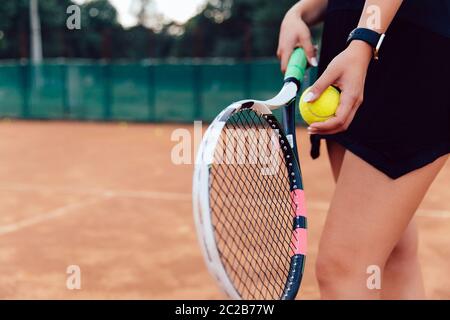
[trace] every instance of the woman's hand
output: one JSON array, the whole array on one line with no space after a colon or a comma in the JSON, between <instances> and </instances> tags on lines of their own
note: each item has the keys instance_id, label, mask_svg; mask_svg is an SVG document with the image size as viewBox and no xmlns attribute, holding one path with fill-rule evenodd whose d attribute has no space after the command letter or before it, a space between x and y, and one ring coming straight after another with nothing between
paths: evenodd
<instances>
[{"instance_id":1,"label":"woman's hand","mask_svg":"<svg viewBox=\"0 0 450 320\"><path fill-rule=\"evenodd\" d=\"M307 102L311 102L317 99L328 86L333 85L341 90L340 103L336 112L336 116L324 122L319 122L311 124L308 130L310 134L321 134L323 135L332 134L347 130L357 111L363 100L364 85L368 67L372 58L372 49L367 43L357 40L353 40L345 50L333 59L319 79L315 82L310 91L303 99Z\"/></svg>"},{"instance_id":2,"label":"woman's hand","mask_svg":"<svg viewBox=\"0 0 450 320\"><path fill-rule=\"evenodd\" d=\"M290 57L295 48L300 47L304 49L309 63L313 66L317 66L317 57L316 59L317 50L313 45L311 41L311 34L309 28L302 18L302 12L299 6L294 6L288 11L283 20L280 31L279 42L277 53L278 58L281 60L281 69L283 73L286 71L287 65Z\"/></svg>"}]
</instances>

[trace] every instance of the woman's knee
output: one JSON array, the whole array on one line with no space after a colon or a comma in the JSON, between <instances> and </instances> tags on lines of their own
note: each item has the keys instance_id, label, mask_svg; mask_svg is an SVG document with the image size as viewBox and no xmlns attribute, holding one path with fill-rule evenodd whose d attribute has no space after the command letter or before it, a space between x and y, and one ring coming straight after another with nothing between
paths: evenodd
<instances>
[{"instance_id":1,"label":"woman's knee","mask_svg":"<svg viewBox=\"0 0 450 320\"><path fill-rule=\"evenodd\" d=\"M326 244L322 242L316 262L316 277L321 289L332 289L348 283L354 283L355 288L360 287L363 291L367 284L367 279L373 274L374 266L379 270L380 278L385 265L387 256L365 247L356 245L353 243L347 247L343 247L327 242Z\"/></svg>"},{"instance_id":2,"label":"woman's knee","mask_svg":"<svg viewBox=\"0 0 450 320\"><path fill-rule=\"evenodd\" d=\"M350 280L359 276L365 270L357 270L359 267L349 255L350 254L343 251L345 250L335 250L331 249L322 249L319 253L316 263L316 277L321 287L329 287L335 285L339 282Z\"/></svg>"},{"instance_id":3,"label":"woman's knee","mask_svg":"<svg viewBox=\"0 0 450 320\"><path fill-rule=\"evenodd\" d=\"M417 228L414 222L412 222L403 235L392 251L389 257L387 266L400 265L404 264L408 264L417 259L418 253L418 233Z\"/></svg>"}]
</instances>

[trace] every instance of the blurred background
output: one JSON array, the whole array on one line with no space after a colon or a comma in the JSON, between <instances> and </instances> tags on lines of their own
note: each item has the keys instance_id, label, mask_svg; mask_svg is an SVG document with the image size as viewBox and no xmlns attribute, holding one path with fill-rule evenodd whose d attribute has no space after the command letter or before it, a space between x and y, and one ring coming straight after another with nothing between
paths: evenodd
<instances>
[{"instance_id":1,"label":"blurred background","mask_svg":"<svg viewBox=\"0 0 450 320\"><path fill-rule=\"evenodd\" d=\"M279 25L284 14L296 1L290 0L282 0L275 3L268 0L93 0L42 0L36 1L38 9L30 11L30 0L5 0L1 13L1 27L0 58L5 59L27 59L30 55L31 18L38 19L37 26L40 30L43 43L43 54L45 58L120 59L136 60L173 57L188 58L224 57L243 59L262 57L273 57L276 49ZM81 26L77 31L68 29L67 20L71 14L65 12L73 4L79 5L81 16Z\"/></svg>"},{"instance_id":2,"label":"blurred background","mask_svg":"<svg viewBox=\"0 0 450 320\"><path fill-rule=\"evenodd\" d=\"M221 108L232 100L239 100L249 96L269 98L279 86L279 66L275 58L279 26L285 12L297 1L241 0L95 0L90 1L50 0L5 0L0 11L0 72L5 76L0 79L0 97L3 101L0 116L17 118L158 121L186 122L201 118L209 121ZM312 31L318 42L320 27Z\"/></svg>"},{"instance_id":3,"label":"blurred background","mask_svg":"<svg viewBox=\"0 0 450 320\"><path fill-rule=\"evenodd\" d=\"M194 149L193 139L199 139L199 133L194 132L193 120L204 120L203 130L215 115L232 102L246 98L266 99L272 96L279 90L282 79L279 64L275 57L280 23L285 13L296 1L291 0L19 0L2 0L0 8L0 299L216 299L224 297L207 271L197 243L192 214L191 191ZM421 234L420 253L428 296L432 298L450 299L450 279L445 275L450 265L450 221L449 190L450 165L446 165L416 214ZM297 131L309 214L309 250L305 275L299 299L318 299L319 292L314 273L314 263L320 234L334 187L326 156L314 161L309 157L309 135L300 126ZM178 165L171 160L180 143L187 145L187 153L179 156L187 161ZM320 42L321 28L320 24L312 29L315 44ZM309 69L306 85L315 79L317 70Z\"/></svg>"}]
</instances>

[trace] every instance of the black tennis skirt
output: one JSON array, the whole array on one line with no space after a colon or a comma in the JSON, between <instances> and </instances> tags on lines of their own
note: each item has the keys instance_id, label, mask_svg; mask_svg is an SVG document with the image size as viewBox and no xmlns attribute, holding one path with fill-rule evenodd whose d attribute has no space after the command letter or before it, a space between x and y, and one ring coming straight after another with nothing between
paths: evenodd
<instances>
[{"instance_id":1,"label":"black tennis skirt","mask_svg":"<svg viewBox=\"0 0 450 320\"><path fill-rule=\"evenodd\" d=\"M311 135L311 157L318 158L321 139L329 139L337 142L347 149L390 177L395 179L432 162L450 151L450 39L407 21L395 18L388 30L380 52L380 60L371 62L367 75L363 102L348 129L344 132L332 135ZM332 59L345 49L347 36L358 24L361 12L353 10L335 10L327 13L325 21L319 69L319 75L323 72Z\"/></svg>"}]
</instances>

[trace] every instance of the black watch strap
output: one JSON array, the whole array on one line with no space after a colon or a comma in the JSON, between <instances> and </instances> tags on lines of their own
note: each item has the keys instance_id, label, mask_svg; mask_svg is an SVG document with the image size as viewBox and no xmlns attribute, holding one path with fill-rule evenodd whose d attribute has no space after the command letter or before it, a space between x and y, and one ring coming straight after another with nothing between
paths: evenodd
<instances>
[{"instance_id":1,"label":"black watch strap","mask_svg":"<svg viewBox=\"0 0 450 320\"><path fill-rule=\"evenodd\" d=\"M361 40L369 44L374 50L374 59L377 60L378 58L378 52L380 48L385 35L384 34L380 34L370 29L364 28L356 28L350 33L348 38L347 41L347 46L351 41L356 40Z\"/></svg>"}]
</instances>

